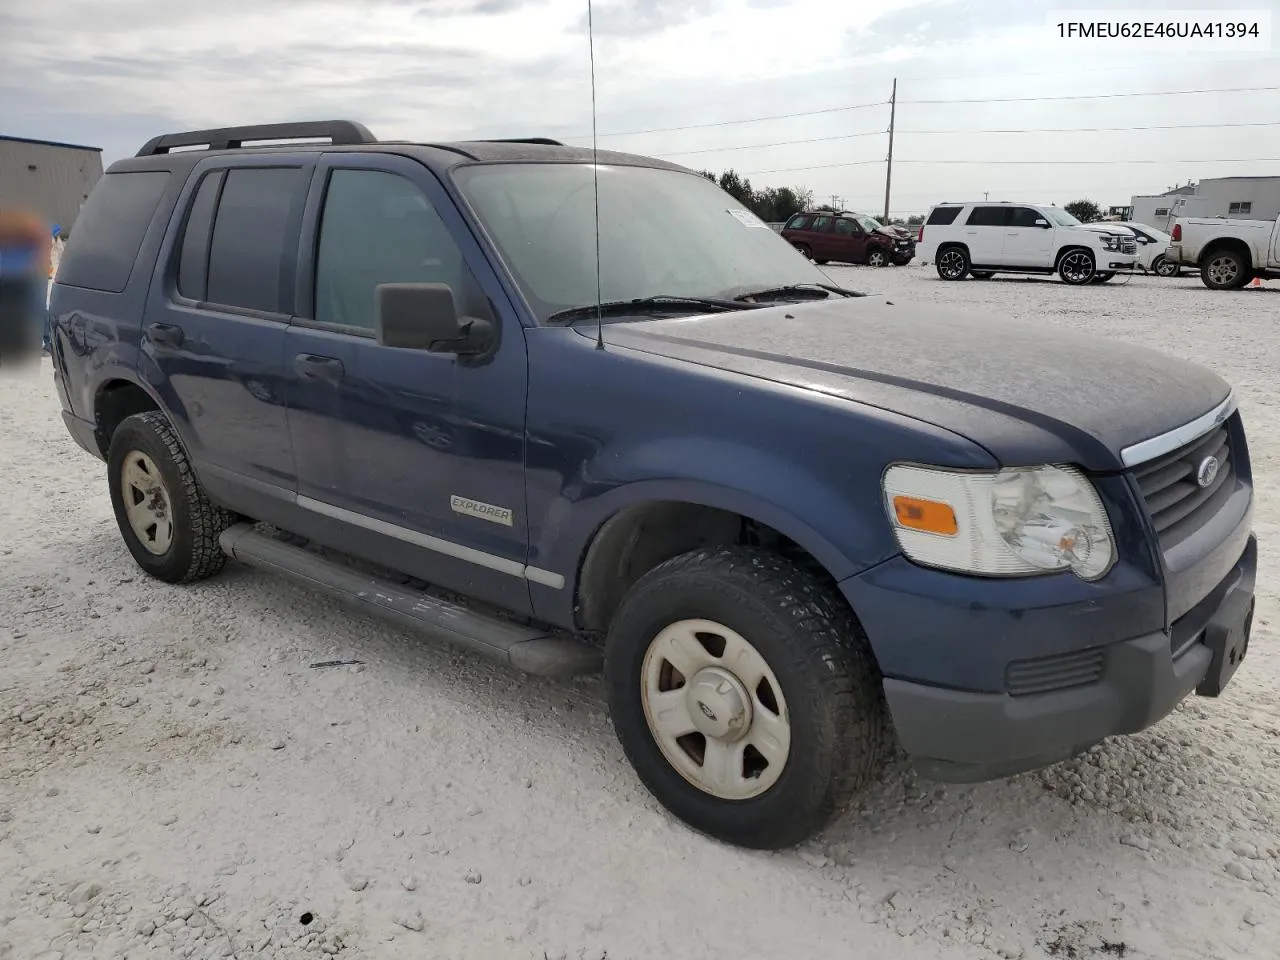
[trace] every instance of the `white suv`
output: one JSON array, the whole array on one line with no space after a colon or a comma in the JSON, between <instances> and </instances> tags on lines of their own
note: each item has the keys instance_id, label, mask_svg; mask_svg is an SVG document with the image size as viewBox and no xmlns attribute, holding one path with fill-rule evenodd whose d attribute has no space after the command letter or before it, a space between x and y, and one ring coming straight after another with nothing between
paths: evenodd
<instances>
[{"instance_id":1,"label":"white suv","mask_svg":"<svg viewBox=\"0 0 1280 960\"><path fill-rule=\"evenodd\" d=\"M1056 272L1065 283L1076 285L1109 281L1118 270L1131 270L1136 260L1136 243L1131 231L1109 233L1087 228L1078 220L1058 207L1004 202L946 203L933 207L919 233L917 254L922 262L934 261L939 276L945 280L960 280L971 274L976 279L987 279L997 272L1049 274Z\"/></svg>"}]
</instances>

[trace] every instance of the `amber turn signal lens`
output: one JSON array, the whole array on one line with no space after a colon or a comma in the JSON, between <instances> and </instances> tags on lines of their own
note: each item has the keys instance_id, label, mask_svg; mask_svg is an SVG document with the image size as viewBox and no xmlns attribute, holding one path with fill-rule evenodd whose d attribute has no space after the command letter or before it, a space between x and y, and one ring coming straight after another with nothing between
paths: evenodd
<instances>
[{"instance_id":1,"label":"amber turn signal lens","mask_svg":"<svg viewBox=\"0 0 1280 960\"><path fill-rule=\"evenodd\" d=\"M958 532L957 520L953 508L945 503L904 496L894 496L893 501L894 512L898 524L905 528L946 536L955 536Z\"/></svg>"}]
</instances>

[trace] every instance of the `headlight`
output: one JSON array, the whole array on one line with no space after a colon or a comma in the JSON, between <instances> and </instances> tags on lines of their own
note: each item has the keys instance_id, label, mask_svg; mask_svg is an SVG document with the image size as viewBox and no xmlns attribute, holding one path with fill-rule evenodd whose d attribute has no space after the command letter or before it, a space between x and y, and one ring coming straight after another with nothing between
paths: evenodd
<instances>
[{"instance_id":1,"label":"headlight","mask_svg":"<svg viewBox=\"0 0 1280 960\"><path fill-rule=\"evenodd\" d=\"M1116 236L1102 234L1101 237L1103 248L1109 251L1114 251L1118 249L1120 244L1120 239Z\"/></svg>"},{"instance_id":2,"label":"headlight","mask_svg":"<svg viewBox=\"0 0 1280 960\"><path fill-rule=\"evenodd\" d=\"M1070 569L1084 580L1096 580L1109 572L1115 556L1112 533L1103 504L1091 483L1074 468L1063 466L1006 469L993 473L967 473L897 464L886 471L883 482L886 507L900 545L907 556L919 564L967 573L997 576L1014 576Z\"/></svg>"}]
</instances>

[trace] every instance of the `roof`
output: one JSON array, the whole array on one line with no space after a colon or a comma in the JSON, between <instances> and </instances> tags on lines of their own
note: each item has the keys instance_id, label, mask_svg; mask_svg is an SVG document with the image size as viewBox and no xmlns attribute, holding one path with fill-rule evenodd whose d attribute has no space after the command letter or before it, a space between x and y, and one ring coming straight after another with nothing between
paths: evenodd
<instances>
[{"instance_id":1,"label":"roof","mask_svg":"<svg viewBox=\"0 0 1280 960\"><path fill-rule=\"evenodd\" d=\"M0 141L14 142L68 149L100 153L102 148L98 147L54 141L13 136L0 134Z\"/></svg>"}]
</instances>

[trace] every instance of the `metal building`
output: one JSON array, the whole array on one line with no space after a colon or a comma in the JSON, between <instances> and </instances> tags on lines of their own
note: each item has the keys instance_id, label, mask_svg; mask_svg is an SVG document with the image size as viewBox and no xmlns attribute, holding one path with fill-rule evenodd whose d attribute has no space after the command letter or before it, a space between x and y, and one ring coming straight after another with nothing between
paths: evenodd
<instances>
[{"instance_id":1,"label":"metal building","mask_svg":"<svg viewBox=\"0 0 1280 960\"><path fill-rule=\"evenodd\" d=\"M1273 220L1280 216L1280 176L1234 176L1218 178L1207 178L1158 196L1133 196L1133 219L1163 230L1169 230L1173 220L1179 217L1220 217L1261 220Z\"/></svg>"},{"instance_id":2,"label":"metal building","mask_svg":"<svg viewBox=\"0 0 1280 960\"><path fill-rule=\"evenodd\" d=\"M62 227L64 232L70 233L82 204L103 172L101 148L30 139L0 135L0 208L17 208L31 211Z\"/></svg>"}]
</instances>

